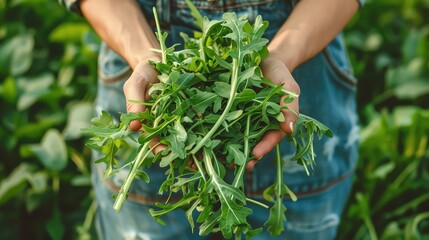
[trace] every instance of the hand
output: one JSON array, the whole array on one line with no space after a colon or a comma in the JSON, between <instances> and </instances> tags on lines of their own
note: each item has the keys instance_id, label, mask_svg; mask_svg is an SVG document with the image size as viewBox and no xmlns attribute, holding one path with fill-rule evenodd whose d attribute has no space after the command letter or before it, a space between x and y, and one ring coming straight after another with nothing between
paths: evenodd
<instances>
[{"instance_id":1,"label":"hand","mask_svg":"<svg viewBox=\"0 0 429 240\"><path fill-rule=\"evenodd\" d=\"M255 156L255 160L249 161L246 167L248 171L252 170L259 159L272 150L281 140L286 134L292 134L293 130L294 124L298 116L299 110L298 98L295 98L294 101L286 105L283 100L286 96L282 96L280 103L281 106L287 106L290 110L282 110L286 121L280 123L281 130L271 130L266 133L253 149L251 153ZM264 77L276 84L284 84L282 88L300 95L300 89L298 83L294 79L291 72L283 62L274 55L271 55L261 62L261 67Z\"/></svg>"},{"instance_id":2,"label":"hand","mask_svg":"<svg viewBox=\"0 0 429 240\"><path fill-rule=\"evenodd\" d=\"M144 102L150 98L148 91L152 84L158 81L158 76L159 74L154 68L148 61L151 60L160 60L160 57L156 55L147 57L139 61L139 63L135 67L133 72L129 78L124 84L123 89L126 100L126 104L127 112L132 112L136 113L145 111L145 106L141 104L131 102L130 100L136 100L134 101ZM135 120L130 123L129 127L131 131L136 131L140 130L142 126L142 122ZM153 151L155 154L165 149L165 145L158 145ZM151 147L155 145L159 140L155 139L151 142Z\"/></svg>"}]
</instances>

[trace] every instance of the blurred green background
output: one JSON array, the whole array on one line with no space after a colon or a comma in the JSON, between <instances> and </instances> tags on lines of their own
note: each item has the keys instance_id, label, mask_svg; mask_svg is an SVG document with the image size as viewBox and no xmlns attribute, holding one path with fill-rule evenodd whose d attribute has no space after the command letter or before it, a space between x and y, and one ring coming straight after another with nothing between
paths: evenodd
<instances>
[{"instance_id":1,"label":"blurred green background","mask_svg":"<svg viewBox=\"0 0 429 240\"><path fill-rule=\"evenodd\" d=\"M85 146L80 129L88 126L92 113L92 104L96 91L96 64L99 39L81 17L66 12L55 0L0 0L0 208L0 239L91 239L94 230L92 221L95 210L93 203L89 177L90 152ZM358 98L361 127L360 159L352 193L340 227L338 239L429 239L429 152L428 148L429 126L429 0L368 0L366 4L345 29L345 37L358 81Z\"/></svg>"}]
</instances>

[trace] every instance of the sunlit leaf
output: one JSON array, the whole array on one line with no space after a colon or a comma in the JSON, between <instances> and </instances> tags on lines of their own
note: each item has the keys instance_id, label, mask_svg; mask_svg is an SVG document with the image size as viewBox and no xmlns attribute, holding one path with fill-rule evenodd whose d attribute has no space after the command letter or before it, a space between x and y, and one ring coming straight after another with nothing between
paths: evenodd
<instances>
[{"instance_id":1,"label":"sunlit leaf","mask_svg":"<svg viewBox=\"0 0 429 240\"><path fill-rule=\"evenodd\" d=\"M49 129L43 137L40 144L33 144L29 145L29 147L39 160L46 168L58 171L60 171L66 167L68 160L66 145L63 137L58 130L54 129Z\"/></svg>"}]
</instances>

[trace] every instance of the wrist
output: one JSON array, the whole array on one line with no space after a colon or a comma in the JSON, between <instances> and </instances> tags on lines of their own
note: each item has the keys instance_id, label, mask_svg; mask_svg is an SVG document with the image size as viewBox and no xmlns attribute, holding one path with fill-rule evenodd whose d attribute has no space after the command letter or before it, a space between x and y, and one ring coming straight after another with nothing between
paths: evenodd
<instances>
[{"instance_id":1,"label":"wrist","mask_svg":"<svg viewBox=\"0 0 429 240\"><path fill-rule=\"evenodd\" d=\"M301 55L298 51L298 49L294 49L290 48L289 49L285 48L278 48L269 46L268 48L270 53L269 57L277 59L283 63L287 67L290 72L293 72L301 63L299 60L299 56Z\"/></svg>"},{"instance_id":2,"label":"wrist","mask_svg":"<svg viewBox=\"0 0 429 240\"><path fill-rule=\"evenodd\" d=\"M132 69L135 69L138 64L142 63L146 63L149 61L161 61L161 55L157 53L149 51L150 52L144 52L140 54L137 54L133 55L128 59L127 60L129 64Z\"/></svg>"}]
</instances>

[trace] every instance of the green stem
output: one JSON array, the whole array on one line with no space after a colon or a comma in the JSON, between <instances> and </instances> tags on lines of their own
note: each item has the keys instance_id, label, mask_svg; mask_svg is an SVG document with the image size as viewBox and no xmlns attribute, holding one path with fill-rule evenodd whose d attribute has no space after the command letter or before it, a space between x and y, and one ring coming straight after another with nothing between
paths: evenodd
<instances>
[{"instance_id":1,"label":"green stem","mask_svg":"<svg viewBox=\"0 0 429 240\"><path fill-rule=\"evenodd\" d=\"M374 208L373 212L377 212L390 201L398 195L399 191L398 191L403 183L415 170L418 166L420 162L421 161L415 161L411 163L395 178L395 179L389 186L387 189L390 194L386 194L381 197L378 201Z\"/></svg>"},{"instance_id":2,"label":"green stem","mask_svg":"<svg viewBox=\"0 0 429 240\"><path fill-rule=\"evenodd\" d=\"M161 30L159 21L157 12L155 7L153 7L153 12L156 24L157 32L158 42L159 40L161 50L162 58L162 63L165 64L167 63L166 56L166 47L164 39L163 41L163 36Z\"/></svg>"},{"instance_id":3,"label":"green stem","mask_svg":"<svg viewBox=\"0 0 429 240\"><path fill-rule=\"evenodd\" d=\"M277 198L282 199L283 197L282 190L283 180L283 176L282 172L283 164L280 151L280 146L278 143L276 146L276 156L277 174L277 185L276 194Z\"/></svg>"},{"instance_id":4,"label":"green stem","mask_svg":"<svg viewBox=\"0 0 429 240\"><path fill-rule=\"evenodd\" d=\"M200 173L202 177L204 182L208 182L207 181L205 177L204 170L201 165L200 161L198 160L194 154L193 153L192 157L198 169L198 170Z\"/></svg>"},{"instance_id":5,"label":"green stem","mask_svg":"<svg viewBox=\"0 0 429 240\"><path fill-rule=\"evenodd\" d=\"M269 208L269 206L253 199L247 198L246 197L246 201L260 206L267 209Z\"/></svg>"},{"instance_id":6,"label":"green stem","mask_svg":"<svg viewBox=\"0 0 429 240\"><path fill-rule=\"evenodd\" d=\"M248 115L247 117L245 134L244 135L244 153L246 161L243 165L240 166L238 171L236 175L232 184L235 188L237 188L241 186L243 186L243 177L248 160L249 154L249 135L250 123L250 119L251 115Z\"/></svg>"},{"instance_id":7,"label":"green stem","mask_svg":"<svg viewBox=\"0 0 429 240\"><path fill-rule=\"evenodd\" d=\"M223 181L223 179L219 177L216 172L213 165L212 160L210 156L209 150L207 148L203 148L203 161L206 167L207 173L209 176L212 184L219 197L221 204L225 204L225 205L229 210L238 223L240 220L231 205L232 200L229 200L226 195L222 187L228 184Z\"/></svg>"},{"instance_id":8,"label":"green stem","mask_svg":"<svg viewBox=\"0 0 429 240\"><path fill-rule=\"evenodd\" d=\"M242 233L238 227L237 226L234 230L235 240L241 240L242 238Z\"/></svg>"},{"instance_id":9,"label":"green stem","mask_svg":"<svg viewBox=\"0 0 429 240\"><path fill-rule=\"evenodd\" d=\"M92 222L94 218L96 210L96 205L97 207L95 200L93 200L88 210L82 227L84 228L86 232L89 232L90 228L92 224Z\"/></svg>"},{"instance_id":10,"label":"green stem","mask_svg":"<svg viewBox=\"0 0 429 240\"><path fill-rule=\"evenodd\" d=\"M55 172L52 178L52 186L54 193L58 194L57 193L59 192L60 184L60 179L58 173L59 172Z\"/></svg>"},{"instance_id":11,"label":"green stem","mask_svg":"<svg viewBox=\"0 0 429 240\"><path fill-rule=\"evenodd\" d=\"M191 202L197 199L198 197L197 195L186 198L183 198L179 201L177 203L173 204L171 208L165 208L161 210L157 211L151 210L150 213L152 217L156 218L166 214L176 209L185 205L187 205Z\"/></svg>"},{"instance_id":12,"label":"green stem","mask_svg":"<svg viewBox=\"0 0 429 240\"><path fill-rule=\"evenodd\" d=\"M127 176L119 191L118 195L113 206L114 209L118 212L119 212L123 204L127 197L128 192L132 182L135 178L137 174L139 169L142 165L144 161L147 157L149 155L150 151L149 145L150 141L147 141L143 146L135 160L134 163Z\"/></svg>"},{"instance_id":13,"label":"green stem","mask_svg":"<svg viewBox=\"0 0 429 240\"><path fill-rule=\"evenodd\" d=\"M378 240L377 234L374 226L372 222L369 217L364 217L363 219L364 223L368 230L370 237L371 240Z\"/></svg>"},{"instance_id":14,"label":"green stem","mask_svg":"<svg viewBox=\"0 0 429 240\"><path fill-rule=\"evenodd\" d=\"M226 116L229 112L231 108L236 95L236 90L238 83L238 73L239 71L238 60L234 58L232 64L232 71L231 84L231 89L228 101L226 106L222 114L219 118L214 125L201 141L192 149L191 154L196 154L205 144L212 136L218 129L222 123L223 122L225 121Z\"/></svg>"}]
</instances>

